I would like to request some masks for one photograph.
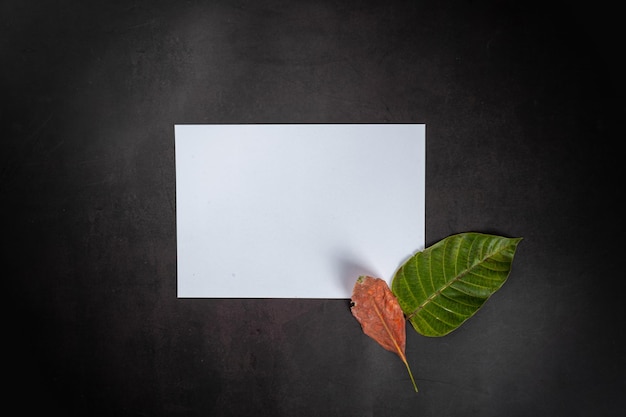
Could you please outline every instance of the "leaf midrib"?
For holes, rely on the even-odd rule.
[[[385,319],[385,316],[379,307],[377,303],[373,303],[374,309],[378,317],[382,323],[385,330],[393,343],[396,350],[402,361],[406,363],[406,357],[404,352],[399,345],[395,335],[391,330]]]

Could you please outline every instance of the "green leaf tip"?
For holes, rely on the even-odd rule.
[[[518,245],[522,238],[510,238],[482,233],[468,232],[449,236],[409,258],[397,271],[392,282],[392,290],[408,320],[416,331],[424,336],[435,337],[443,336],[456,329],[479,310],[487,299],[501,287],[509,276],[514,256]]]

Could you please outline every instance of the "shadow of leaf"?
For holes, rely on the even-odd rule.
[[[352,294],[355,283],[359,276],[364,275],[368,275],[374,277],[378,277],[378,274],[369,265],[353,256],[345,253],[344,255],[338,256],[336,261],[338,274],[341,280],[342,288],[346,289],[348,294]],[[386,277],[382,277],[381,278],[386,279]]]

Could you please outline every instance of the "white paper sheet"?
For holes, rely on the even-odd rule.
[[[362,274],[377,276],[390,282],[397,268],[415,251],[423,249],[425,238],[425,124],[281,124],[219,125],[175,125],[177,256],[177,288],[179,298],[350,298],[355,280]]]

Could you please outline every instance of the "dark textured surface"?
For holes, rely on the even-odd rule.
[[[624,277],[620,244],[625,231],[621,198],[623,183],[624,70],[617,11],[591,7],[508,1],[441,2],[433,1],[9,1],[0,4],[3,150],[0,160],[7,310],[5,338],[9,402],[23,414],[32,409],[78,416],[165,416],[176,415],[247,416],[618,416],[626,409],[624,303],[618,288]],[[427,243],[457,232],[478,231],[523,237],[509,280],[467,324],[445,338],[428,339],[409,331],[406,352],[421,392],[415,396],[401,361],[363,335],[344,300],[178,300],[176,294],[174,123],[413,122],[427,124]]]

